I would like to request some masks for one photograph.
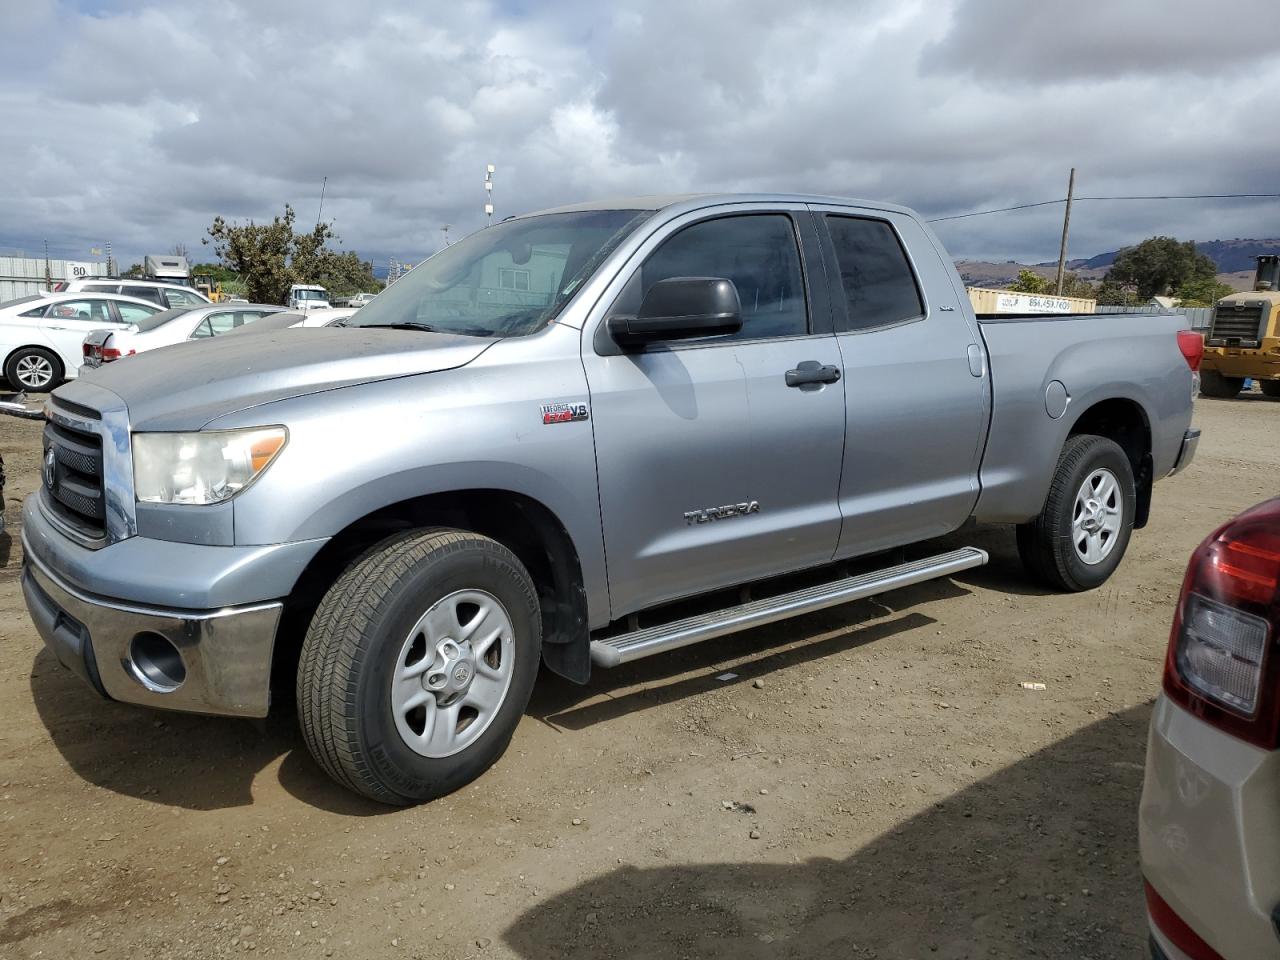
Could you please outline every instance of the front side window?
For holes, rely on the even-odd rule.
[[[590,210],[517,218],[484,228],[430,257],[375,297],[345,322],[345,326],[405,328],[486,337],[524,336],[538,331],[558,315],[606,256],[650,214],[634,210]]]
[[[922,300],[910,265],[893,228],[886,221],[828,214],[825,219],[837,260],[848,318],[847,329],[854,330],[891,325],[920,318],[924,315]]]
[[[85,300],[65,301],[51,305],[45,316],[50,321],[67,321],[101,323],[115,323],[106,300],[86,299]]]
[[[805,335],[808,331],[807,311],[799,251],[791,218],[782,214],[753,214],[723,217],[697,223],[683,229],[662,243],[649,257],[628,284],[614,310],[625,313],[637,312],[645,294],[656,281],[677,277],[706,277],[727,278],[735,284],[741,305],[743,328],[731,337],[717,337],[716,341]]]
[[[193,294],[178,290],[170,289],[164,290],[164,295],[170,307],[192,306],[193,307],[203,305],[207,302]]]

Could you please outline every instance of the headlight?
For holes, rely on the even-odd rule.
[[[136,499],[145,502],[194,504],[215,504],[229,499],[246,486],[270,464],[285,444],[288,434],[283,426],[189,433],[137,433],[132,436]]]

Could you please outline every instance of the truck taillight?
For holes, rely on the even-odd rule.
[[[1204,339],[1202,335],[1190,330],[1179,330],[1177,334],[1178,347],[1192,372],[1198,372],[1202,361],[1204,350]]]
[[[1186,709],[1224,731],[1269,750],[1280,747],[1280,659],[1275,648],[1280,637],[1280,497],[1250,509],[1218,529],[1196,549],[1189,564],[1175,616],[1166,661],[1163,686],[1167,695]]]

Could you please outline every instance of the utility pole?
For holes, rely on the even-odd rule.
[[[1069,225],[1074,188],[1075,168],[1070,169],[1068,189],[1064,213],[1064,218],[1056,280],[1056,295],[1061,296],[1063,292],[1065,263],[1067,247]]]
[[[44,241],[45,265],[45,285],[47,291],[52,290],[52,284],[51,265],[49,255],[47,238]]]
[[[448,232],[451,226],[450,224],[445,224],[440,227],[443,237],[443,242],[446,247],[450,245],[450,242],[448,236]]]
[[[318,230],[320,226],[325,190],[327,183],[327,176],[325,176],[322,181],[322,188],[320,196],[319,205],[316,222],[316,229]]]
[[[493,175],[495,171],[495,164],[488,164],[485,179],[486,201],[484,207],[487,220],[486,226],[491,225],[492,217],[494,209],[493,202]]]

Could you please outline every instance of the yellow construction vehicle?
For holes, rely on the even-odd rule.
[[[1211,327],[1207,335],[1200,371],[1202,396],[1233,399],[1240,393],[1246,378],[1256,379],[1264,395],[1280,398],[1280,255],[1258,256],[1253,291],[1230,294],[1215,305]]]
[[[220,281],[215,280],[209,275],[198,274],[193,277],[195,289],[205,295],[212,303],[219,303],[229,298],[222,290]]]

